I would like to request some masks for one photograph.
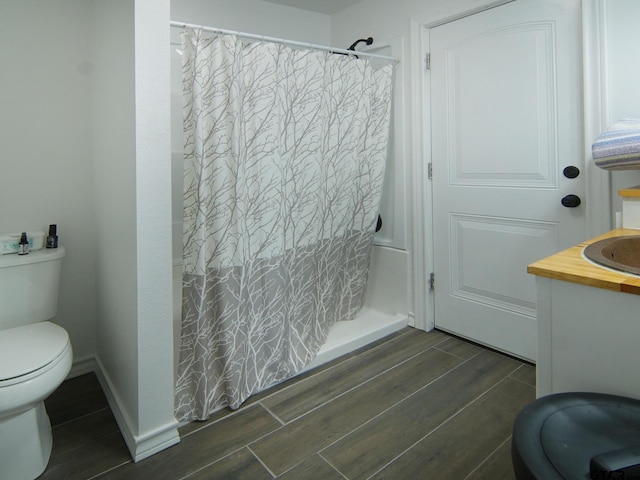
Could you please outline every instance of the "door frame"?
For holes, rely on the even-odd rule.
[[[431,161],[430,77],[425,64],[427,54],[430,50],[429,39],[431,29],[473,14],[509,3],[516,0],[500,0],[484,7],[466,11],[453,16],[438,18],[426,24],[414,18],[411,22],[410,54],[412,59],[411,86],[410,91],[413,99],[411,115],[412,161],[413,217],[412,253],[413,261],[413,288],[415,328],[427,331],[433,330],[435,325],[434,294],[430,287],[430,275],[434,268],[432,183],[428,176],[428,165]],[[606,127],[607,116],[606,75],[606,0],[581,0],[582,18],[583,94],[583,153],[585,160],[585,182],[587,231],[590,238],[612,229],[610,173],[595,166],[591,153],[592,140]]]

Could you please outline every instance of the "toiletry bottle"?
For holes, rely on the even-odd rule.
[[[29,253],[29,244],[26,232],[22,232],[20,240],[18,246],[18,254],[21,255],[25,255]]]
[[[58,248],[57,224],[51,224],[49,227],[49,231],[48,235],[46,239],[46,247],[47,249],[52,248]]]

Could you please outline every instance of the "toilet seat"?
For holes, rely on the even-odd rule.
[[[45,370],[49,370],[46,367],[56,363],[70,348],[68,333],[62,328],[50,322],[46,321],[0,331],[0,387],[24,381],[41,374]]]

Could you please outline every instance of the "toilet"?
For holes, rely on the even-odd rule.
[[[50,422],[43,402],[64,380],[70,371],[72,360],[72,350],[68,334],[63,328],[49,321],[56,315],[61,266],[65,252],[64,248],[35,250],[26,255],[9,254],[0,256],[0,478],[15,480],[33,480],[45,470],[51,453],[52,437]]]

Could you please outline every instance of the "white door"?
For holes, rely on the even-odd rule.
[[[536,295],[534,278],[526,272],[528,264],[586,239],[581,103],[581,55],[580,0],[519,0],[434,28],[430,32],[430,77],[435,295],[435,326],[522,358],[536,361]],[[562,199],[575,194],[582,201],[578,207],[563,206]],[[577,167],[580,173],[573,179],[576,170],[563,172],[570,166]],[[570,196],[565,203],[577,200]]]

